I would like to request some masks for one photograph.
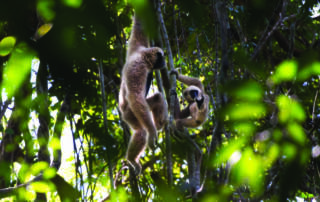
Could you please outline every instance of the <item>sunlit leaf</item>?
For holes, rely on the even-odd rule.
[[[300,71],[299,71],[298,75],[298,79],[301,81],[305,81],[306,80],[310,77],[314,75],[319,75],[320,73],[320,62],[315,62],[311,64],[311,65],[304,68]]]
[[[43,178],[45,179],[49,179],[53,178],[56,174],[56,169],[51,167],[50,167],[46,169],[45,169],[43,173]]]
[[[7,65],[5,66],[4,71],[4,75],[3,82],[1,86],[2,89],[5,89],[6,92],[8,97],[11,98],[14,94],[20,87],[24,81],[31,70],[32,61],[35,57],[35,53],[25,44],[18,44],[16,48],[13,51]]]
[[[82,4],[82,0],[62,0],[64,4],[70,7],[77,8],[79,8]]]
[[[0,42],[0,56],[5,56],[9,54],[10,54],[13,49],[15,45],[16,41],[15,37],[11,36],[10,36],[3,38]]]
[[[223,147],[219,153],[215,158],[213,163],[216,164],[221,164],[226,162],[229,160],[233,160],[235,159],[230,159],[232,155],[237,155],[234,153],[237,152],[241,151],[241,149],[245,144],[245,139],[243,138],[238,138],[240,139],[235,139],[231,140],[229,144]],[[233,156],[235,157],[237,156]]]
[[[285,61],[280,64],[276,69],[274,75],[271,77],[273,82],[276,84],[283,82],[289,81],[293,81],[296,77],[298,66],[297,62],[293,60],[289,60],[291,61]]]
[[[49,164],[47,162],[41,161],[40,162],[36,162],[36,163],[32,165],[30,169],[31,169],[31,173],[35,176],[37,175],[42,171],[49,167]]]
[[[302,126],[294,122],[295,123],[289,123],[288,126],[288,131],[292,138],[298,143],[302,145],[304,145],[306,141],[306,136],[304,132],[304,130]]]
[[[30,190],[28,190],[23,187],[24,188],[20,188],[19,187],[18,192],[19,199],[27,201],[34,201],[36,198],[36,193]]]
[[[29,180],[31,176],[31,173],[29,171],[30,166],[28,164],[24,163],[21,166],[20,171],[19,169],[18,177],[21,182],[25,182]]]
[[[128,0],[128,4],[129,3],[135,6],[136,7],[142,7],[147,4],[147,0]]]
[[[297,150],[296,146],[290,143],[285,143],[282,148],[284,157],[285,158],[289,160],[293,160],[296,156],[297,154]]]
[[[278,97],[277,96],[276,102],[279,109],[279,121],[283,123],[291,121],[304,121],[306,117],[303,109],[301,105],[296,101],[286,96],[282,95]]]
[[[55,1],[53,0],[39,0],[37,4],[37,10],[40,15],[47,21],[52,21],[55,17],[55,13],[53,9],[55,5]]]
[[[37,31],[38,38],[40,38],[46,34],[46,33],[50,31],[53,25],[54,24],[48,23],[46,24],[45,24],[40,27],[39,28]]]
[[[270,148],[268,149],[266,157],[266,163],[270,165],[271,164],[277,159],[278,159],[278,158],[280,154],[280,149],[278,145],[279,144],[272,144]]]
[[[230,107],[227,113],[228,114],[229,114],[231,120],[237,120],[250,119],[254,119],[261,118],[266,113],[266,109],[264,105],[260,103],[239,103],[241,104],[237,104]]]
[[[48,181],[35,181],[37,182],[33,182],[30,184],[30,188],[35,191],[39,193],[46,193],[52,191],[56,190],[55,189],[55,185],[52,182]]]
[[[237,164],[235,164],[231,171],[232,173],[232,178],[235,182],[237,184],[247,184],[251,186],[251,188],[257,192],[259,192],[262,190],[264,175],[264,164],[263,160],[259,157],[255,155],[251,149],[246,149],[243,153],[243,154],[240,160]]]
[[[248,101],[256,101],[261,100],[261,99],[263,95],[263,91],[261,87],[258,83],[252,81],[248,81],[248,82],[241,83],[240,86],[233,86],[232,89],[232,95],[237,99],[245,100]]]
[[[252,123],[248,122],[243,122],[239,123],[235,123],[234,126],[235,131],[239,133],[237,134],[244,135],[252,135],[254,132],[256,127]]]

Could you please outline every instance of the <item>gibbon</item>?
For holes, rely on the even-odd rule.
[[[133,20],[133,26],[128,46],[126,61],[122,71],[121,83],[119,95],[119,106],[123,119],[130,127],[134,132],[130,140],[127,151],[126,158],[137,174],[140,174],[141,170],[141,166],[139,162],[139,159],[147,144],[153,150],[157,141],[157,130],[160,130],[164,125],[167,120],[168,111],[165,99],[161,93],[156,93],[146,99],[148,84],[147,85],[148,75],[152,70],[164,68],[166,64],[162,48],[154,47],[149,48],[147,36],[144,34],[142,25],[135,13]]]
[[[179,74],[177,70],[173,70],[169,73],[176,74],[177,80],[189,86],[183,91],[183,96],[188,103],[188,106],[181,111],[180,108],[178,97],[176,96],[174,112],[174,117],[176,124],[177,130],[181,130],[185,127],[189,128],[193,128],[197,127],[201,125],[206,121],[208,114],[209,100],[209,96],[205,93],[204,88],[200,80],[195,78],[186,76]]]

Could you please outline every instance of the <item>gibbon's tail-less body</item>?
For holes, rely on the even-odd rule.
[[[176,125],[179,130],[183,129],[183,127],[192,128],[198,127],[202,125],[206,120],[208,116],[209,102],[209,96],[205,93],[204,88],[200,80],[196,78],[185,76],[180,74],[175,70],[170,72],[177,75],[177,80],[189,86],[183,91],[183,96],[188,103],[188,106],[181,111],[178,98],[176,97],[174,114],[174,118],[176,122]]]
[[[126,157],[131,166],[135,169],[136,173],[139,174],[141,170],[141,166],[139,162],[140,155],[141,155],[147,145],[154,150],[157,139],[157,130],[160,130],[164,125],[167,119],[167,108],[165,100],[161,93],[156,93],[146,99],[146,93],[148,89],[146,89],[148,74],[153,70],[165,67],[165,60],[163,50],[157,47],[153,47],[149,48],[148,38],[143,29],[142,25],[137,16],[134,16],[134,22],[128,45],[126,61],[122,71],[121,79],[121,83],[119,95],[119,106],[123,119],[130,127],[134,131],[129,143]]]

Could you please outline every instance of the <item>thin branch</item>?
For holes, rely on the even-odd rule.
[[[107,133],[108,129],[107,122],[107,112],[105,92],[104,79],[103,69],[102,58],[100,58],[99,65],[100,82],[101,86],[101,90],[102,102],[103,110],[104,122],[105,132]],[[109,176],[110,180],[111,190],[114,190],[114,182],[113,177],[112,164],[110,154],[111,153],[107,151],[108,163]],[[106,135],[110,135],[111,134],[106,134]]]
[[[167,31],[165,26],[161,10],[161,1],[157,0],[157,12],[158,20],[160,24],[161,31],[162,31],[168,56],[169,58],[169,66],[172,71],[174,68],[173,58],[170,43],[168,37]],[[168,127],[168,125],[167,124],[165,128],[166,134],[165,132],[166,152],[166,156],[168,184],[172,185],[173,181],[172,166],[172,152],[171,148],[170,131]],[[171,113],[169,119],[169,124],[173,124],[173,115],[175,100],[174,94],[170,95],[170,108],[169,108]],[[171,75],[171,90],[175,91],[176,87],[176,80],[175,75]]]

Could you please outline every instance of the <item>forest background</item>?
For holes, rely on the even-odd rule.
[[[136,0],[127,1],[123,0],[14,0],[0,2],[0,86],[1,90],[0,109],[0,198],[4,201],[26,200],[51,201],[102,201],[225,201],[270,200],[275,201],[320,200],[319,144],[320,124],[319,82],[320,66],[320,17],[318,13],[319,1],[267,0],[156,0],[152,1]],[[131,32],[133,10],[143,13],[146,20],[145,24],[152,37],[151,45],[163,47],[167,61],[167,69],[155,71],[150,93],[160,90],[165,95],[171,110],[170,90],[175,90],[180,97],[183,87],[169,71],[175,67],[185,75],[200,78],[210,99],[210,111],[207,122],[201,127],[187,130],[178,137],[172,129],[172,112],[164,130],[159,133],[158,149],[153,153],[147,149],[141,160],[143,167],[142,175],[135,177],[128,167],[124,158],[131,132],[128,127],[121,119],[118,107],[118,95],[122,68],[125,61],[126,45]]]

